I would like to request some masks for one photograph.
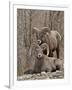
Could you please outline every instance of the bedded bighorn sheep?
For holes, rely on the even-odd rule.
[[[52,57],[48,57],[48,56],[43,54],[43,47],[42,47],[35,43],[34,42],[31,46],[30,51],[30,56],[31,56],[30,60],[34,60],[35,62],[34,67],[32,69],[25,72],[24,71],[25,74],[32,73],[41,73],[42,71],[49,72],[50,72],[58,70],[62,70],[63,66],[63,61],[59,59]]]
[[[43,27],[43,28],[39,30],[38,28],[34,27],[33,30],[35,31],[37,40],[38,40],[39,45],[44,44],[42,43],[47,43],[47,44],[49,48],[49,55],[47,56],[52,57],[53,57],[53,52],[56,51],[57,57],[58,59],[59,57],[59,47],[61,39],[61,36],[57,31],[53,30],[50,31],[48,27]]]
[[[33,66],[32,69],[28,70],[23,73],[27,73],[26,74],[28,73],[41,72],[41,68],[43,64],[43,59],[42,61],[43,56],[43,52],[41,48],[38,44],[34,42],[35,43],[32,43],[29,51],[30,59],[30,60],[34,62],[32,66]]]

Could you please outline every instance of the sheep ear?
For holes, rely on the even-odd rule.
[[[42,31],[48,33],[46,32],[50,33],[50,29],[48,27],[44,27],[41,29]]]

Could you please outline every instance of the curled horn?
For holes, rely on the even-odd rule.
[[[34,27],[32,29],[33,38],[32,36],[33,41],[37,42],[36,41],[38,36],[39,30],[38,28]]]
[[[42,32],[46,32],[50,33],[50,29],[48,27],[44,27],[40,30],[42,30]]]
[[[34,27],[32,28],[33,32],[38,33],[36,32],[40,31],[38,28]]]
[[[42,49],[43,50],[47,50],[47,57],[49,54],[49,45],[46,43],[44,43],[40,45]]]

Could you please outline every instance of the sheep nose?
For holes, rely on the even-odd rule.
[[[41,58],[42,56],[41,52],[40,54],[39,52],[38,57]]]

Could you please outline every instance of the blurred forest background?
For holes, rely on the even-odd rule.
[[[63,59],[64,59],[64,11],[57,11],[53,10],[55,11],[47,10],[40,10],[24,9],[17,9],[17,74],[18,76],[23,75],[25,69],[29,68],[30,67],[29,64],[30,63],[32,62],[29,62],[29,60],[30,59],[28,53],[29,53],[29,49],[32,42],[33,35],[32,32],[33,34],[32,28],[35,27],[39,28],[39,29],[45,26],[49,27],[51,31],[52,30],[55,30],[59,32],[61,36],[62,40],[61,38],[60,51],[60,58]]]

